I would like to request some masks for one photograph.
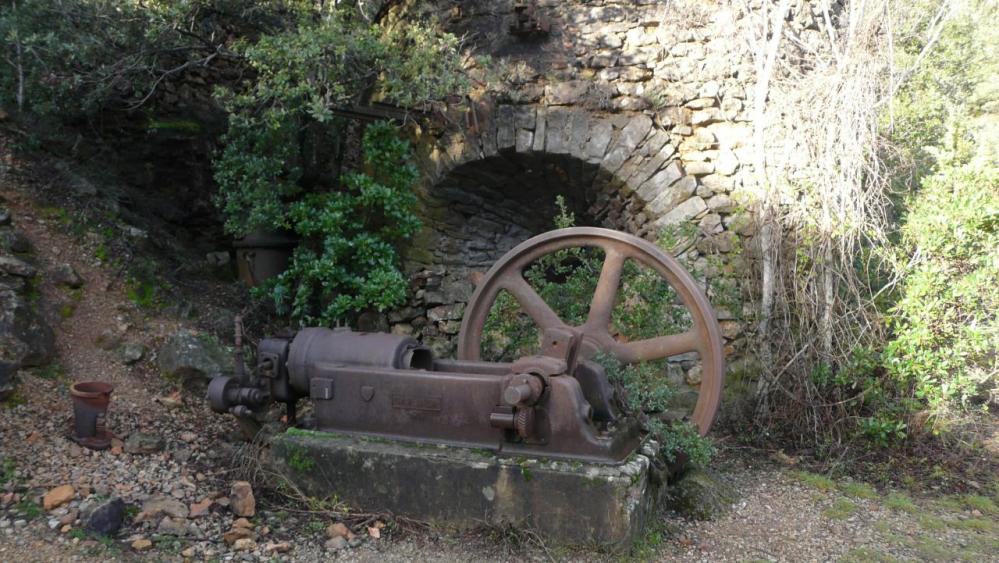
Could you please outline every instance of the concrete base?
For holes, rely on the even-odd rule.
[[[647,517],[654,513],[664,489],[665,471],[654,459],[653,449],[647,445],[618,466],[514,457],[499,457],[489,451],[393,441],[300,430],[293,430],[275,437],[272,443],[272,463],[307,494],[318,497],[334,495],[355,509],[371,512],[384,511],[449,527],[466,528],[488,525],[510,525],[530,528],[560,543],[596,543],[610,548],[626,548],[640,535]]]

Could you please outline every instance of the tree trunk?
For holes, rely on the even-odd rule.
[[[763,31],[756,43],[755,64],[757,73],[751,117],[753,124],[753,167],[760,196],[758,214],[760,225],[760,236],[762,268],[761,306],[758,330],[761,342],[760,359],[765,371],[761,376],[757,390],[758,397],[762,399],[760,407],[765,408],[765,397],[775,374],[769,371],[773,369],[773,354],[770,343],[771,326],[776,288],[776,264],[779,242],[774,235],[775,205],[771,194],[772,190],[766,170],[766,130],[767,98],[782,38],[785,18],[789,8],[790,0],[781,0],[774,13],[763,13]]]

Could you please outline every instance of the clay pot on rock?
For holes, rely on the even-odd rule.
[[[267,280],[284,272],[287,268],[294,249],[298,242],[296,238],[285,233],[275,232],[255,232],[235,242],[236,254],[239,278],[249,287],[255,287]]]

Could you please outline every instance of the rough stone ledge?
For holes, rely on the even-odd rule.
[[[647,444],[620,464],[610,465],[497,455],[487,450],[413,443],[320,432],[295,430],[274,437],[269,463],[310,496],[323,497],[333,495],[353,508],[368,511],[384,511],[462,530],[486,525],[528,527],[559,543],[594,544],[613,549],[626,549],[641,533],[647,517],[655,513],[664,489],[665,471],[652,462],[655,445]]]

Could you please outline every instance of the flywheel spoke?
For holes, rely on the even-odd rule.
[[[586,324],[587,331],[606,332],[611,319],[611,315],[615,304],[626,255],[612,247],[605,250],[605,257],[599,279],[592,298]]]
[[[688,331],[680,334],[660,336],[648,339],[616,344],[613,351],[621,361],[628,363],[656,360],[698,350],[699,333],[695,331]]]
[[[523,309],[534,321],[539,328],[545,329],[565,326],[565,324],[555,312],[519,273],[511,275],[504,276],[499,287],[511,293],[519,303]]]

